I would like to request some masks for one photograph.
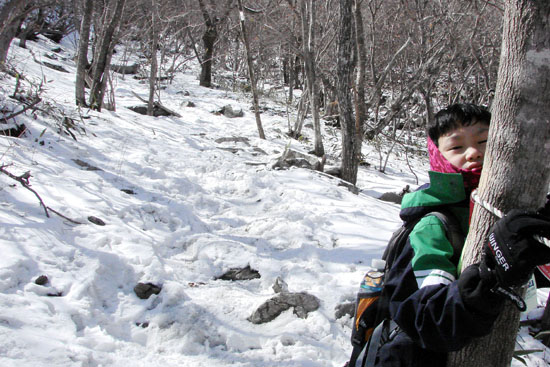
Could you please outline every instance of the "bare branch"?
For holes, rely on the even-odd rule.
[[[23,174],[19,176],[14,175],[5,169],[6,166],[2,165],[4,166],[0,166],[0,171],[21,184],[24,187],[33,193],[38,199],[41,205],[44,209],[45,213],[48,218],[50,217],[49,215],[47,206],[45,205],[42,199],[36,191],[30,187],[29,177],[30,178],[31,177],[30,172],[31,171],[28,171]]]

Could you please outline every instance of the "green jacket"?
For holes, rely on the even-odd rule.
[[[446,236],[444,227],[436,216],[426,216],[420,220],[409,236],[410,244],[414,251],[414,256],[412,260],[412,266],[419,287],[434,284],[447,284],[455,280],[458,274],[457,264],[452,264],[453,248]],[[430,184],[404,196],[402,202],[401,218],[405,221],[439,207],[445,206],[454,214],[461,224],[463,234],[467,236],[469,217],[469,205],[468,196],[465,191],[461,174],[443,173],[429,171]]]

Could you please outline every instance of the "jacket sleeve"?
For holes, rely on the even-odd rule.
[[[500,306],[482,310],[467,306],[461,296],[456,278],[456,268],[450,260],[453,250],[445,235],[444,229],[437,218],[426,217],[416,225],[403,251],[387,275],[385,288],[389,296],[389,309],[391,317],[408,336],[424,349],[433,349],[441,352],[457,350],[463,347],[473,338],[488,334],[500,310]]]

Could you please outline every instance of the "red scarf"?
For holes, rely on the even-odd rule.
[[[459,173],[462,175],[466,194],[469,195],[472,191],[478,187],[479,181],[481,174],[481,169],[467,170],[459,168],[453,165],[445,158],[432,140],[428,136],[427,141],[430,165],[430,170],[442,173]],[[473,201],[470,199],[470,218],[473,210]]]

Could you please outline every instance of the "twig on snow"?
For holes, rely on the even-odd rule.
[[[11,173],[5,169],[6,165],[2,165],[1,167],[0,165],[0,171],[21,184],[24,187],[33,193],[38,199],[41,205],[44,209],[46,216],[49,218],[48,208],[47,207],[40,196],[35,190],[30,187],[29,179],[31,176],[30,171],[28,171],[19,176],[17,176]]]

